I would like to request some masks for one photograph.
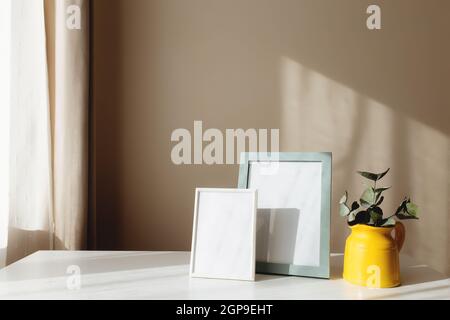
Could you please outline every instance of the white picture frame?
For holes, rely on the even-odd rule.
[[[207,278],[252,281],[255,280],[256,220],[257,204],[257,190],[240,189],[197,188],[195,194],[194,216],[191,253],[190,276],[194,278]]]

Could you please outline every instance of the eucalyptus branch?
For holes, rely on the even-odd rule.
[[[369,172],[359,171],[357,173],[369,180],[373,181],[373,187],[367,187],[358,201],[354,201],[350,207],[347,203],[348,199],[347,191],[340,201],[340,215],[346,217],[349,225],[363,224],[378,227],[391,227],[395,225],[394,217],[401,220],[410,219],[418,219],[419,207],[411,202],[409,198],[405,198],[397,210],[394,214],[385,218],[383,216],[383,212],[380,206],[384,200],[383,192],[389,189],[391,187],[381,187],[377,189],[377,182],[383,178],[389,171],[389,169],[384,172],[378,174]]]

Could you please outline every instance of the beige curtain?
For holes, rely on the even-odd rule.
[[[89,54],[89,0],[14,0],[12,4],[12,32],[11,129],[10,172],[10,215],[8,231],[7,262],[11,263],[37,250],[50,249],[65,249],[72,250],[85,248],[87,232],[87,213],[88,133]]]

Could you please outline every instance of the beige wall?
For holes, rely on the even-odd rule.
[[[385,211],[392,211],[405,195],[410,195],[423,209],[421,221],[408,221],[405,252],[445,272],[449,272],[450,126],[450,87],[449,1],[413,1],[219,0],[94,0],[93,5],[93,176],[96,217],[97,245],[99,249],[190,250],[194,188],[198,186],[233,187],[237,184],[238,166],[176,166],[171,163],[171,132],[178,127],[192,129],[194,120],[202,120],[207,128],[280,128],[281,151],[332,151],[334,156],[332,234],[332,250],[341,252],[348,232],[345,221],[338,217],[335,204],[346,188],[355,199],[363,189],[362,181],[353,173],[358,169],[380,171],[390,166],[393,170],[384,183],[394,185],[387,195]],[[380,3],[382,8],[382,31],[368,31],[365,27],[365,10],[370,3]]]

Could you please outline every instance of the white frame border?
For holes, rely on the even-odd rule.
[[[238,189],[216,188],[197,188],[195,192],[195,201],[194,210],[193,229],[191,249],[190,272],[190,277],[195,278],[223,279],[232,280],[251,281],[255,281],[256,249],[256,225],[257,203],[257,191],[253,189]],[[251,231],[251,238],[252,243],[250,244],[253,249],[251,254],[252,268],[252,277],[248,278],[238,278],[230,277],[226,275],[221,275],[213,277],[205,274],[194,272],[195,258],[196,247],[197,241],[197,230],[198,208],[199,198],[202,192],[231,193],[249,193],[253,195],[253,199],[252,218],[253,221]]]

